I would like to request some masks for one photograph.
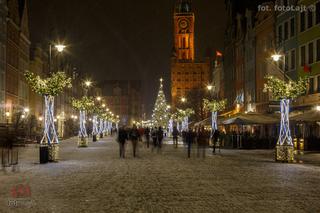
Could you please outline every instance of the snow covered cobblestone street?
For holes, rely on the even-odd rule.
[[[118,146],[114,138],[105,138],[101,141],[94,143],[90,142],[89,148],[77,148],[76,142],[77,138],[73,138],[62,142],[60,146],[60,163],[51,163],[43,165],[38,164],[38,148],[31,146],[21,148],[18,172],[0,170],[0,212],[65,212],[193,212],[320,212],[320,163],[310,160],[305,164],[290,164],[274,163],[272,150],[221,150],[221,154],[212,155],[208,150],[206,159],[197,158],[194,152],[191,159],[187,159],[186,151],[181,145],[177,150],[171,145],[165,145],[161,153],[154,152],[140,145],[137,159],[132,158],[131,145],[127,145],[126,159],[119,159]],[[15,198],[14,193],[21,188],[26,192],[24,198]],[[312,159],[320,159],[320,154],[312,154]]]

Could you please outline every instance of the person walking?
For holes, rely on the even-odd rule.
[[[198,132],[197,139],[198,146],[197,147],[197,157],[200,157],[200,153],[204,159],[206,155],[206,149],[209,137],[206,131],[205,130],[204,126],[203,126],[201,127],[200,127]]]
[[[173,139],[173,143],[175,148],[179,147],[178,146],[178,140],[179,132],[176,126],[174,126],[172,133]]]
[[[158,150],[159,151],[160,151],[162,147],[162,143],[164,135],[164,133],[162,127],[159,127],[157,133],[157,140],[158,144],[157,142]]]
[[[139,141],[143,142],[141,141],[143,141],[144,129],[145,128],[141,127],[138,129],[139,135]]]
[[[128,140],[128,136],[127,132],[124,127],[121,127],[118,132],[118,137],[117,142],[118,140],[120,151],[120,158],[125,158],[125,145],[127,138]]]
[[[147,148],[149,148],[150,140],[150,131],[149,127],[147,127],[144,132],[145,138],[146,138]]]
[[[216,146],[218,142],[220,135],[220,131],[219,130],[215,130],[213,136],[213,153],[215,153]]]
[[[153,128],[151,132],[151,136],[153,141],[153,145],[152,152],[154,148],[155,149],[157,146],[157,129],[155,128]]]
[[[192,129],[189,129],[186,134],[186,141],[188,148],[188,157],[189,159],[191,155],[191,151],[192,145],[194,142],[194,133]]]
[[[132,143],[133,155],[133,157],[136,157],[136,153],[138,141],[139,137],[140,137],[139,132],[136,126],[137,125],[133,125],[133,127],[130,132],[130,139]]]

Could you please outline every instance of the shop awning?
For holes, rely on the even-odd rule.
[[[243,114],[239,114],[235,116],[225,120],[222,123],[225,125],[229,125],[233,124],[238,125],[252,125],[257,124],[255,125],[264,124],[274,124],[279,123],[279,119],[272,115],[261,114],[257,113],[249,113],[245,114],[245,113]]]
[[[311,111],[307,111],[301,114],[296,115],[291,117],[290,120],[298,122],[316,122],[320,121],[320,111],[314,110],[309,110]]]

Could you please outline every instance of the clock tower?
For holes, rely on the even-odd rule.
[[[191,1],[189,0],[178,0],[176,4],[174,15],[174,44],[176,59],[179,61],[194,61],[194,27],[195,19],[194,14],[192,11],[191,5]]]
[[[180,106],[179,105],[183,97],[187,99],[191,91],[195,89],[203,89],[204,85],[208,85],[211,81],[210,68],[210,61],[201,61],[195,60],[195,47],[194,43],[195,37],[195,32],[194,28],[195,22],[195,16],[192,10],[191,4],[191,0],[177,0],[173,16],[174,32],[174,44],[172,57],[171,64],[171,98],[172,102],[171,105],[173,109]]]

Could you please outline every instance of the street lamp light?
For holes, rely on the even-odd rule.
[[[89,80],[86,80],[84,83],[87,88],[89,88],[92,84],[93,83]]]
[[[30,111],[30,109],[28,108],[24,108],[24,112],[27,113],[31,112]]]
[[[182,97],[181,100],[181,102],[185,103],[187,101],[185,97]]]
[[[274,54],[270,57],[274,60],[272,61],[278,62],[282,56],[282,55],[275,53],[277,54]]]
[[[66,46],[62,44],[59,44],[55,45],[55,47],[59,53],[63,52],[66,47]]]
[[[102,104],[102,107],[105,108],[107,106],[104,104]]]
[[[208,85],[207,88],[209,91],[212,91],[213,87],[212,85]]]
[[[320,106],[316,106],[316,110],[319,111],[320,111]]]
[[[96,99],[98,100],[96,101],[101,101],[101,97],[98,96]]]

